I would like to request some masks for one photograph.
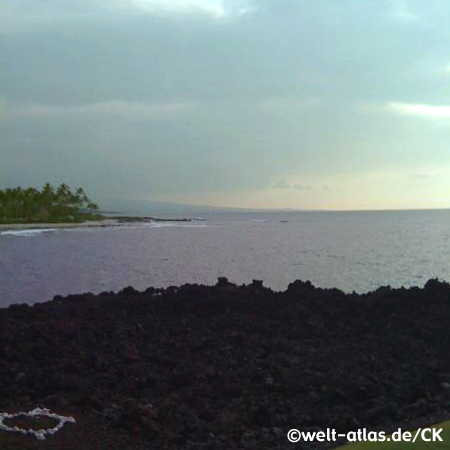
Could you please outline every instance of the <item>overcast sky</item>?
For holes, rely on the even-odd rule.
[[[1,0],[0,5],[0,187],[41,186],[46,182],[83,186],[93,200],[109,197],[245,207],[343,209],[373,209],[450,207],[450,2],[446,0],[227,0]]]

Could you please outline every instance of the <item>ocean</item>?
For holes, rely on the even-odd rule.
[[[219,276],[224,276],[234,283],[250,283],[253,279],[264,280],[264,285],[275,290],[283,290],[295,279],[309,280],[316,286],[324,288],[338,288],[346,292],[367,292],[384,285],[395,287],[422,286],[430,277],[450,281],[450,210],[428,210],[423,211],[326,212],[220,213],[204,215],[204,219],[190,222],[134,223],[114,227],[6,231],[0,232],[0,308],[15,303],[34,303],[49,300],[54,296],[86,292],[117,291],[127,286],[142,290],[149,286],[162,287],[187,283],[214,284]]]

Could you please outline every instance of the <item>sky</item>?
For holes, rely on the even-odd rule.
[[[250,208],[347,209],[409,209],[450,208],[450,2],[443,0],[1,0],[0,5],[0,188],[66,183],[74,187],[83,186],[90,197],[102,204],[102,199],[145,200]]]

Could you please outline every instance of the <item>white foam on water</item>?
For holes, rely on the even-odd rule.
[[[0,235],[27,236],[36,236],[48,232],[60,231],[63,232],[89,232],[103,230],[114,230],[116,231],[134,229],[163,228],[202,228],[210,226],[203,223],[185,222],[145,222],[139,223],[135,223],[113,224],[108,226],[94,227],[78,227],[56,228],[23,229],[21,230],[11,230],[1,231]]]
[[[151,223],[146,223],[144,226],[144,228],[160,228],[173,227],[177,226],[173,223],[169,222],[149,222]]]
[[[9,230],[0,232],[0,235],[8,235],[27,236],[32,236],[47,232],[57,231],[57,229],[55,228],[43,228],[41,229],[34,229],[14,230]]]
[[[151,223],[147,223],[143,226],[146,228],[168,228],[166,227],[173,228],[203,228],[208,226],[208,225],[189,222],[185,223],[181,222],[149,222]]]

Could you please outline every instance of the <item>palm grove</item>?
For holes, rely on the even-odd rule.
[[[51,221],[58,222],[66,221],[71,222],[77,222],[90,219],[98,219],[102,217],[94,213],[98,210],[98,206],[89,199],[81,186],[74,193],[67,184],[61,184],[55,189],[51,184],[47,183],[39,190],[32,187],[24,189],[19,187],[0,190],[0,220],[3,222]]]

